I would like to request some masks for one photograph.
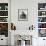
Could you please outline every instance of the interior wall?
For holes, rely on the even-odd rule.
[[[11,11],[12,9],[11,13],[12,17],[11,18],[12,21],[10,22],[14,22],[15,26],[16,24],[16,29],[19,30],[25,30],[29,29],[29,26],[34,25],[36,28],[37,26],[36,22],[37,24],[37,0],[32,1],[34,0],[15,0],[11,2]],[[28,21],[18,21],[18,9],[28,9]]]
[[[11,0],[11,22],[14,23],[15,26],[16,26],[17,30],[26,30],[29,29],[29,26],[31,26],[33,24],[35,26],[35,32],[37,33],[34,36],[35,36],[39,34],[37,32],[38,30],[37,30],[37,27],[38,27],[38,18],[37,17],[38,17],[38,3],[45,3],[46,2],[46,0]],[[28,21],[18,21],[18,9],[28,9]],[[42,46],[43,46],[44,44],[43,44],[43,39],[42,38],[38,38],[36,37],[36,38],[34,37],[32,41],[33,41],[33,44],[34,46],[40,46],[41,44],[43,44]],[[19,32],[19,31],[18,31]],[[34,34],[34,33],[33,33]],[[41,39],[42,39],[42,40]],[[40,40],[41,40],[41,41]],[[35,42],[36,41],[36,42]],[[39,43],[39,44],[38,44]]]

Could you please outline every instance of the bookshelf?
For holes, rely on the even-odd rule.
[[[0,35],[5,35],[5,37],[8,37],[8,3],[0,3]]]
[[[46,37],[46,3],[38,3],[38,30],[39,34],[38,32],[39,36],[40,37]]]

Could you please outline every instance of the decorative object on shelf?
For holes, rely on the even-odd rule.
[[[38,10],[46,10],[46,3],[38,3]]]
[[[45,12],[42,12],[42,15],[45,15]]]
[[[46,22],[46,17],[38,17],[38,22]]]
[[[21,21],[27,21],[28,19],[28,9],[18,9],[18,20]]]
[[[1,7],[0,5],[0,9],[1,11]]]
[[[16,30],[16,26],[12,23],[11,24],[11,30]]]
[[[0,29],[3,30],[8,30],[8,23],[0,23]]]
[[[46,10],[46,5],[45,8]]]
[[[0,22],[8,22],[7,19],[9,18],[5,17],[0,17]]]
[[[0,16],[8,16],[8,11],[0,11]]]
[[[39,29],[39,37],[46,37],[46,29]]]
[[[40,8],[40,10],[44,10],[44,8]]]
[[[0,35],[5,35],[5,37],[8,37],[8,23],[0,23]]]
[[[8,6],[5,6],[5,10],[8,10]]]
[[[35,27],[32,25],[30,27],[29,25],[29,30],[34,30]]]
[[[46,11],[42,11],[42,16],[46,16]]]
[[[38,23],[38,28],[46,28],[46,23]]]
[[[8,10],[8,3],[0,3],[0,10]],[[6,7],[5,8],[5,6],[6,6]]]
[[[38,16],[46,16],[46,11],[38,11]]]

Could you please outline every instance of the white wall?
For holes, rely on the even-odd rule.
[[[25,30],[30,27],[29,26],[33,25],[32,24],[36,27],[34,28],[37,29],[38,24],[37,26],[38,20],[37,22],[38,18],[37,20],[38,10],[38,3],[41,3],[39,2],[44,3],[46,2],[46,0],[11,0],[11,22],[14,23],[18,31],[19,29],[22,30],[22,29]],[[28,9],[28,21],[18,21],[18,9]]]
[[[12,18],[11,16],[12,23],[13,21],[16,26],[17,30],[20,30],[18,29],[23,30],[27,30],[25,29],[29,28],[29,26],[33,25],[31,24],[35,25],[36,28],[37,23],[36,25],[37,21],[37,2],[30,0],[12,0],[11,3],[11,12]],[[28,21],[18,21],[18,9],[28,9]],[[33,2],[33,3],[32,4],[32,2]]]
[[[38,13],[38,3],[45,3],[46,1],[46,0],[11,0],[11,22],[15,24],[17,29],[16,32],[18,30],[23,30],[23,31],[27,29],[29,29],[27,28],[33,24],[35,27],[35,31],[37,34],[33,35],[35,36],[38,35],[38,30],[37,31],[38,23],[38,19],[37,21],[38,17],[37,19]],[[18,9],[28,9],[28,21],[18,21]],[[38,38],[37,41],[34,37],[33,40],[33,44],[34,46],[38,46],[38,43],[42,43],[43,45],[43,40],[40,40],[43,38]],[[18,32],[19,32],[20,31],[18,31]],[[33,32],[33,34],[34,34],[34,33]],[[36,36],[36,38],[37,38],[37,37]],[[40,45],[39,44],[39,46],[40,46]]]

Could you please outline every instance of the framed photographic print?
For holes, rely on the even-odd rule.
[[[27,21],[28,19],[28,9],[18,9],[18,20],[21,21]]]

